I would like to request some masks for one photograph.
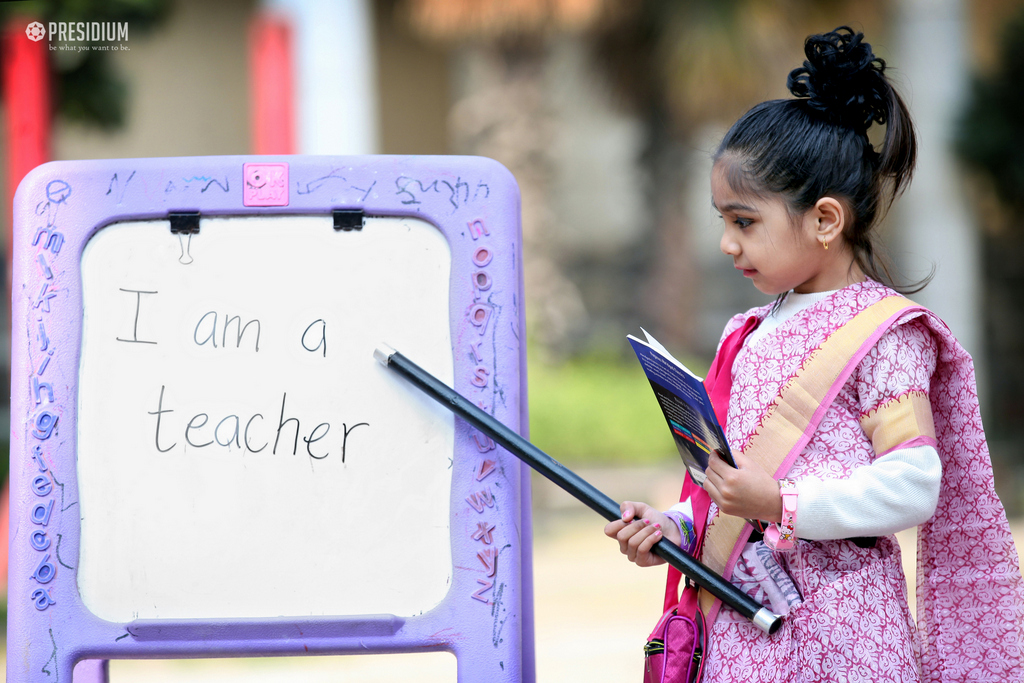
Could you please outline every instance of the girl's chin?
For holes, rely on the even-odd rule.
[[[776,296],[784,292],[788,292],[789,288],[782,289],[769,283],[762,282],[756,279],[752,279],[752,283],[758,291],[767,295]]]
[[[777,282],[768,282],[760,271],[753,269],[742,269],[741,272],[745,278],[749,279],[757,290],[767,295],[776,296],[784,292],[789,291],[790,287],[781,287]]]

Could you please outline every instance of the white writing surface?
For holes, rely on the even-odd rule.
[[[100,618],[122,622],[140,618],[226,618],[376,614],[415,615],[431,609],[445,597],[452,573],[449,524],[453,417],[372,359],[373,349],[385,341],[449,384],[454,383],[449,304],[451,252],[437,228],[416,219],[370,218],[361,231],[334,231],[330,215],[203,218],[198,235],[172,235],[167,221],[125,222],[100,229],[82,253],[83,329],[78,416],[78,468],[82,525],[78,583],[85,604]]]

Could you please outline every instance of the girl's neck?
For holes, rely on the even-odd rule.
[[[833,291],[865,281],[867,277],[851,254],[845,265],[840,261],[836,263],[836,267],[821,272],[818,276],[807,282],[794,288],[793,292],[799,294],[807,294]]]

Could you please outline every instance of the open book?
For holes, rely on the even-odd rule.
[[[715,415],[713,407],[702,380],[676,359],[646,331],[642,329],[646,342],[629,334],[628,338],[649,380],[666,419],[682,459],[695,483],[702,486],[711,451],[717,450],[724,460],[735,467],[734,461],[722,428]]]

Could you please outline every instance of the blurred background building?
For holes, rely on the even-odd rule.
[[[1024,344],[1019,321],[1024,304],[1024,236],[1015,219],[1024,203],[1024,7],[1019,1],[895,0],[182,0],[4,2],[3,97],[0,107],[3,201],[0,228],[10,235],[10,196],[28,160],[268,153],[333,154],[474,154],[495,158],[514,172],[522,192],[534,439],[565,461],[627,464],[674,458],[673,446],[624,338],[644,327],[699,368],[707,366],[727,317],[765,301],[718,251],[719,220],[710,206],[709,159],[723,131],[751,105],[786,95],[786,73],[801,63],[804,36],[846,24],[861,30],[888,65],[913,111],[922,139],[918,177],[881,229],[908,280],[935,270],[935,281],[916,298],[942,315],[978,362],[986,420],[1002,498],[1012,514],[1024,513]],[[26,26],[32,21],[127,21],[126,49],[108,52],[46,50],[53,37],[35,43],[45,79],[25,71]],[[23,119],[33,105],[52,114],[27,133]],[[46,86],[41,94],[25,90],[26,80]]]

